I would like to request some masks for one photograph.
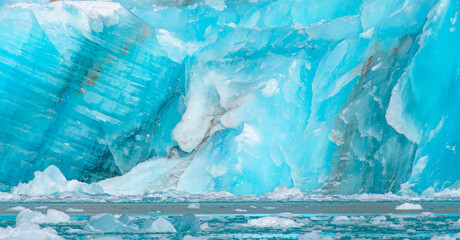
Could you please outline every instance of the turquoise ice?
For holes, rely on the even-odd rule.
[[[428,194],[451,187],[460,187],[460,155],[456,152],[460,139],[460,81],[460,38],[457,19],[460,4],[458,0],[325,1],[307,0],[254,1],[162,0],[129,1],[120,0],[112,2],[40,1],[7,1],[0,5],[0,179],[3,190],[32,179],[35,172],[55,164],[66,178],[89,182],[99,181],[105,191],[111,185],[113,193],[128,190],[136,192],[174,189],[196,192],[225,190],[237,194],[259,194],[271,191],[279,185],[294,187],[308,193],[382,193],[403,191],[407,193]]]

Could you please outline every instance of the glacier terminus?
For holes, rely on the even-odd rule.
[[[282,185],[310,194],[392,193],[431,196],[438,192],[460,188],[460,67],[460,49],[459,0],[179,0],[48,1],[42,0],[2,0],[0,4],[0,190],[4,192],[47,194],[45,190],[33,187],[48,183],[49,191],[76,191],[89,194],[136,194],[172,190],[194,193],[227,191],[232,194],[265,194]],[[161,227],[169,229],[171,224],[160,219]]]

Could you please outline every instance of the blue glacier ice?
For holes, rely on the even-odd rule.
[[[236,194],[260,194],[272,191],[280,185],[310,193],[342,194],[403,192],[409,194],[426,194],[460,186],[460,154],[456,153],[460,140],[460,38],[458,16],[460,0],[329,0],[325,1],[305,0],[150,0],[76,1],[8,0],[0,3],[0,188],[5,190],[34,178],[34,173],[54,164],[63,174],[58,182],[63,186],[71,179],[94,184],[92,188],[79,182],[79,192],[88,193],[102,191],[111,194],[138,194],[172,189],[190,192],[225,191]],[[68,191],[65,186],[56,191]]]

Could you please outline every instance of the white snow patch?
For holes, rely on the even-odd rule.
[[[371,70],[374,71],[380,68],[382,64],[380,63],[378,63],[378,64],[372,67]]]
[[[278,81],[275,79],[270,79],[265,85],[264,89],[262,89],[262,95],[264,95],[266,97],[270,97],[278,93],[279,91],[278,85]]]
[[[374,27],[371,28],[366,31],[362,33],[360,33],[360,35],[362,38],[366,38],[368,39],[372,38],[372,37],[374,33]]]
[[[243,149],[244,143],[249,144],[255,144],[260,142],[261,140],[254,128],[250,125],[245,123],[243,129],[243,131],[235,138],[236,140],[239,144],[239,149]]]

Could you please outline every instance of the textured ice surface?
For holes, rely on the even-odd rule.
[[[209,1],[115,0],[111,2],[35,1],[9,0],[0,4],[0,100],[0,187],[6,189],[32,179],[35,172],[55,164],[66,178],[50,173],[43,181],[57,183],[41,191],[32,183],[17,186],[16,191],[34,192],[38,195],[76,190],[89,194],[88,185],[63,186],[64,179],[75,179],[85,182],[98,181],[104,192],[117,195],[170,190],[200,192],[225,190],[234,194],[263,194],[283,184],[290,192],[274,190],[272,198],[303,196],[301,192],[341,194],[398,192],[410,196],[423,194],[428,197],[459,187],[459,136],[460,62],[458,0],[393,0],[384,2],[373,0],[343,1],[283,1]],[[16,197],[2,193],[1,198]]]

